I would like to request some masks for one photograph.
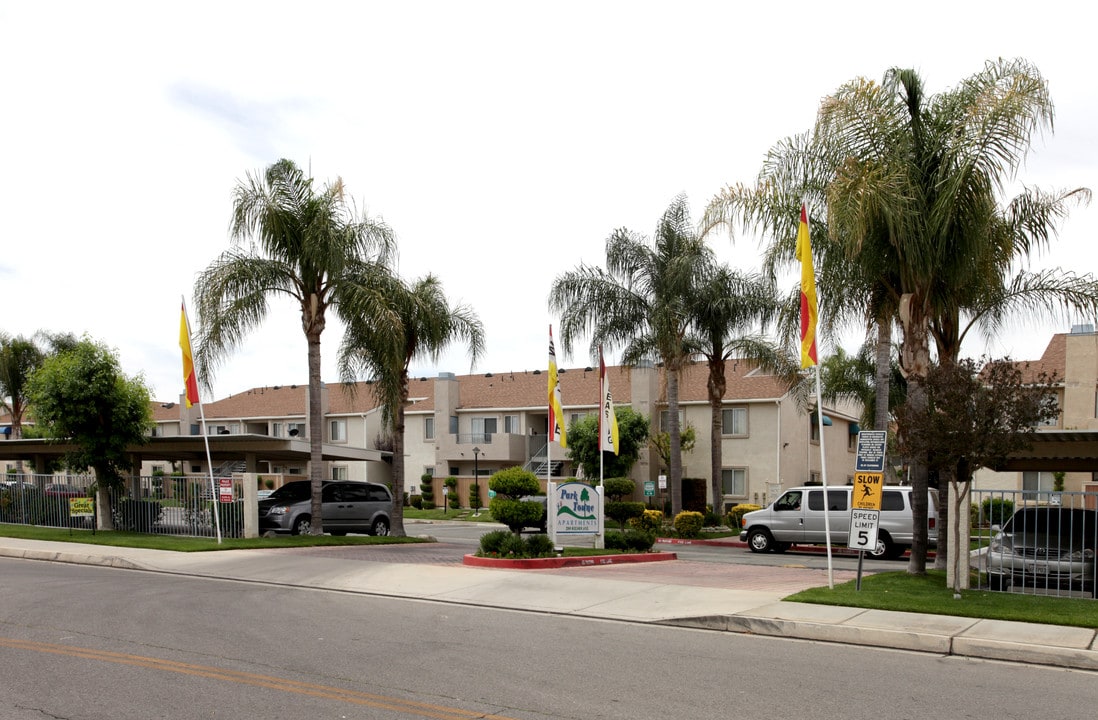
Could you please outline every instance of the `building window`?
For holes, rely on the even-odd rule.
[[[744,436],[748,435],[748,429],[747,420],[748,418],[747,407],[722,409],[722,434]]]
[[[457,476],[460,474],[460,470],[458,466],[450,466],[449,471],[449,475],[453,476]]]
[[[1024,471],[1022,479],[1022,488],[1023,492],[1051,492],[1054,488],[1054,479],[1052,473],[1039,471]]]
[[[330,427],[329,438],[331,442],[347,442],[346,420],[332,420],[330,423]]]
[[[289,437],[304,437],[305,433],[305,423],[287,423],[287,433]]]
[[[332,466],[332,480],[345,481],[349,479],[348,474],[348,468],[345,466]]]
[[[473,417],[471,420],[471,428],[473,437],[471,442],[476,443],[487,443],[491,442],[490,436],[497,433],[498,429],[498,421],[496,417]]]
[[[746,488],[746,468],[725,468],[721,470],[722,478],[722,494],[739,497],[746,497],[747,493]]]
[[[435,470],[434,466],[425,466],[423,474],[432,478],[434,477]]]
[[[1057,408],[1057,413],[1050,418],[1046,418],[1038,423],[1036,427],[1055,427],[1059,425],[1060,413],[1061,408],[1059,396],[1053,396],[1052,399]]]
[[[810,441],[818,444],[820,440],[820,430],[815,415],[810,415]]]
[[[191,465],[190,470],[191,474],[200,474],[202,471],[202,465]]]
[[[274,422],[276,423],[272,423],[271,432],[273,437],[283,437],[283,424],[279,422]]]
[[[504,415],[504,433],[511,434],[517,434],[521,433],[519,422],[519,415]]]
[[[858,433],[848,433],[848,451],[856,451],[858,439]]]
[[[449,417],[449,433],[452,435],[458,435],[459,429],[458,416],[454,415]]]
[[[424,418],[424,440],[434,440],[434,418],[429,416]]]
[[[660,416],[660,432],[669,432],[669,411],[661,411]],[[680,429],[684,427],[683,420],[683,414],[681,410],[678,413],[678,420]]]
[[[568,427],[569,427],[582,420],[587,416],[587,414],[579,413],[569,413],[568,418],[569,416]]]

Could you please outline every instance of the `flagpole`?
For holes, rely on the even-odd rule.
[[[199,397],[197,403],[199,407],[202,431],[209,474],[209,480],[214,511],[213,512],[217,543],[221,545],[222,539],[218,509],[220,500],[214,477],[211,453],[206,419],[204,413],[204,406]],[[182,311],[186,334],[185,363],[184,370],[186,374],[186,360],[191,357],[190,353],[192,348],[189,320],[186,309],[185,298],[182,298]],[[192,404],[188,392],[185,388],[185,395],[188,405]],[[195,383],[197,387],[197,370],[193,368],[193,359],[191,371],[195,374]]]

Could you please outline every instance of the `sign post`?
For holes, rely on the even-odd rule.
[[[860,591],[864,554],[865,550],[874,550],[878,542],[880,512],[883,493],[883,475],[887,435],[886,431],[859,431],[858,436],[855,475],[851,498],[851,514],[848,547],[859,551],[856,589]]]

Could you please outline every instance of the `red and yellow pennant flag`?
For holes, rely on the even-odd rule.
[[[802,368],[807,368],[818,364],[816,338],[818,308],[810,237],[806,205],[802,204],[800,219],[797,235],[795,256],[801,263],[800,308],[800,323],[801,357]]]
[[[601,409],[599,417],[599,451],[608,451],[619,455],[619,430],[613,406],[608,377],[602,353],[602,349],[600,345],[599,352],[601,398]]]
[[[548,433],[550,441],[559,441],[562,448],[567,448],[566,432],[564,426],[563,413],[561,403],[561,395],[557,373],[557,369],[554,345],[552,335],[552,328],[550,324],[549,333],[549,357],[548,380]]]
[[[185,401],[188,408],[200,402],[199,398],[197,377],[195,372],[191,347],[189,326],[184,302],[182,306],[179,343],[182,351],[183,371],[183,376],[185,388]]]

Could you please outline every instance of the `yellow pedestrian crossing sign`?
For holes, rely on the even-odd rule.
[[[857,472],[854,477],[854,484],[852,496],[852,508],[862,510],[880,510],[883,493],[883,473],[871,472]]]

